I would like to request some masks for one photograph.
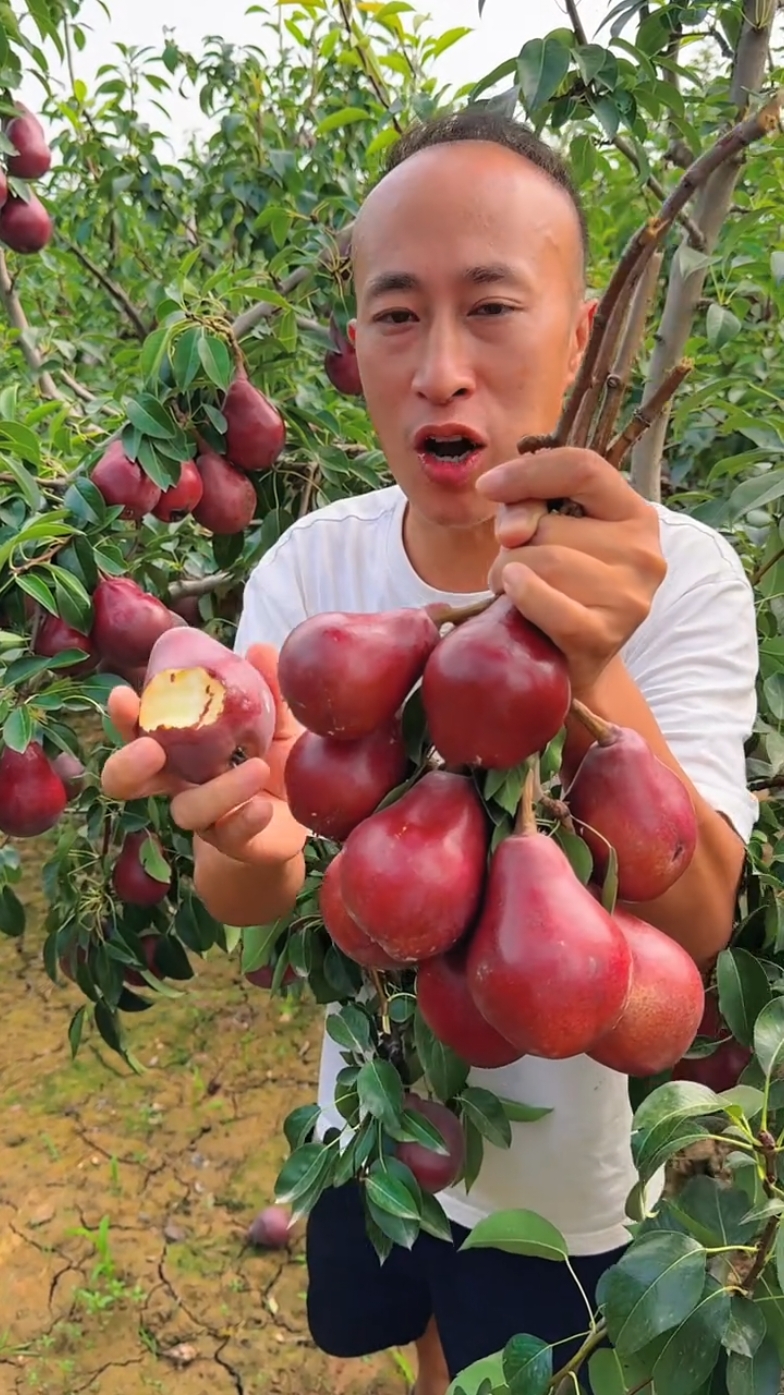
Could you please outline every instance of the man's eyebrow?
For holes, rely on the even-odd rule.
[[[421,281],[412,273],[400,271],[393,271],[380,274],[370,280],[366,292],[368,298],[377,298],[386,294],[398,291],[415,291],[421,289]],[[477,285],[484,285],[518,281],[518,277],[509,265],[502,263],[489,263],[466,268],[462,274],[461,280]]]

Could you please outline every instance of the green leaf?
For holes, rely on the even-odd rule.
[[[365,1111],[383,1122],[397,1122],[402,1114],[404,1093],[401,1079],[397,1071],[388,1061],[376,1059],[365,1062],[359,1072],[356,1085],[361,1107]]]
[[[784,251],[780,250],[776,250],[771,253],[770,260],[771,273],[776,284],[780,284],[784,279]]]
[[[722,1340],[726,1350],[748,1358],[753,1357],[764,1339],[767,1327],[764,1308],[739,1292],[732,1295],[729,1321]]]
[[[126,403],[126,414],[130,423],[143,435],[158,439],[172,439],[177,431],[175,422],[162,404],[150,394],[141,394],[137,400],[129,399]]]
[[[517,60],[517,78],[522,100],[529,114],[534,114],[554,95],[569,71],[571,56],[568,48],[551,36],[543,38],[533,38],[523,45]]]
[[[533,1212],[521,1208],[496,1212],[477,1223],[462,1244],[461,1249],[493,1248],[514,1254],[533,1256],[555,1261],[565,1260],[568,1252],[565,1240],[558,1230],[546,1219]]]
[[[10,938],[18,938],[23,935],[26,927],[26,915],[25,908],[10,886],[6,885],[0,888],[0,932]]]
[[[735,314],[726,307],[713,302],[708,308],[706,319],[706,332],[709,344],[714,348],[720,348],[734,339],[740,332],[742,328],[741,322]]]
[[[781,1383],[782,1369],[776,1347],[770,1339],[766,1338],[751,1358],[731,1351],[727,1364],[726,1378],[727,1384],[727,1395],[779,1395]]]
[[[523,1334],[512,1338],[504,1349],[502,1359],[503,1372],[511,1395],[546,1395],[553,1375],[553,1348],[536,1337]]]
[[[77,1055],[81,1041],[83,1031],[83,1027],[87,1009],[87,1004],[82,1004],[76,1011],[71,1019],[68,1030],[68,1035],[72,1058],[75,1059]]]
[[[36,435],[29,427],[13,421],[0,421],[0,450],[9,449],[22,460],[37,467],[41,462],[40,444]]]
[[[755,1054],[767,1079],[780,1079],[784,1073],[784,997],[779,996],[768,1004],[760,1013],[755,1023],[753,1040]]]
[[[460,1092],[468,1079],[469,1067],[453,1051],[438,1040],[424,1021],[418,1009],[414,1024],[415,1042],[418,1056],[434,1093],[442,1102],[447,1102]]]
[[[775,1247],[775,1258],[777,1277],[779,1285],[784,1291],[784,1226],[779,1222],[776,1238]]]
[[[321,1111],[318,1105],[312,1104],[297,1107],[287,1117],[284,1122],[284,1133],[291,1149],[295,1151],[307,1142],[320,1115]]]
[[[341,1047],[360,1056],[367,1054],[370,1049],[370,1023],[366,1014],[353,1004],[348,1004],[338,1013],[329,1013],[326,1022],[326,1032]]]
[[[283,1165],[275,1183],[275,1196],[278,1203],[283,1205],[296,1203],[302,1196],[328,1177],[334,1163],[335,1151],[318,1141],[305,1144],[293,1152]]]
[[[42,577],[34,573],[30,572],[20,575],[17,579],[17,584],[21,590],[33,597],[41,606],[53,615],[57,615],[57,608],[55,598],[52,591]]]
[[[156,380],[171,336],[171,327],[163,326],[149,333],[142,346],[139,357],[139,368],[143,377],[147,379]]]
[[[552,1107],[533,1106],[503,1097],[499,1097],[505,1113],[510,1122],[518,1122],[525,1123],[534,1122],[552,1113]]]
[[[765,971],[758,958],[743,949],[731,948],[720,953],[717,965],[717,975],[720,1011],[734,1037],[746,1047],[751,1047],[754,1039],[754,1024],[759,1014],[771,999],[771,988]]]
[[[201,331],[198,340],[198,354],[205,372],[211,381],[222,390],[226,390],[230,384],[233,374],[233,365],[231,355],[225,341]]]
[[[266,925],[246,927],[242,928],[242,943],[241,972],[245,974],[267,965],[273,948],[288,923],[285,917]]]
[[[447,1395],[478,1395],[484,1386],[492,1394],[497,1391],[504,1391],[506,1387],[502,1361],[502,1353],[498,1352],[474,1363],[460,1373],[448,1388]]]
[[[452,1244],[454,1239],[449,1219],[437,1197],[426,1191],[422,1191],[419,1199],[420,1203],[421,1228],[436,1238]]]
[[[355,107],[344,107],[326,117],[316,126],[315,131],[316,135],[322,135],[360,121],[371,121],[371,114],[363,108]]]
[[[706,1252],[692,1237],[673,1232],[655,1232],[638,1239],[607,1275],[604,1293],[604,1307],[609,1336],[621,1355],[635,1352],[663,1333],[685,1321],[701,1299],[706,1277]]]
[[[23,704],[14,708],[6,719],[2,731],[3,743],[18,753],[24,753],[32,739],[34,731],[34,724],[30,709]]]
[[[560,826],[555,835],[556,840],[563,850],[576,876],[583,885],[587,885],[591,878],[593,870],[593,857],[587,844],[579,837]]]
[[[369,1195],[366,1186],[364,1199],[367,1213],[378,1229],[394,1243],[410,1250],[415,1242],[420,1232],[420,1223],[418,1217],[404,1216],[386,1209],[378,1205],[373,1196]]]
[[[399,1177],[395,1176],[387,1169],[384,1160],[378,1159],[373,1164],[365,1181],[366,1193],[369,1201],[373,1202],[374,1206],[392,1215],[408,1220],[419,1220],[419,1208],[416,1198],[411,1190]]]
[[[704,1085],[689,1081],[677,1081],[662,1085],[642,1102],[634,1116],[633,1125],[634,1132],[644,1132],[669,1120],[692,1118],[721,1112],[721,1104],[717,1094]]]
[[[610,1349],[600,1349],[593,1353],[588,1362],[588,1370],[592,1395],[626,1395],[628,1387],[620,1359],[615,1351]]]
[[[728,1188],[709,1176],[698,1174],[690,1179],[680,1193],[671,1200],[671,1208],[684,1222],[692,1235],[701,1243],[709,1247],[741,1245],[748,1243],[754,1236],[757,1226],[754,1221],[744,1220],[748,1209],[746,1196],[736,1188]]]
[[[446,1156],[449,1151],[442,1136],[436,1126],[425,1116],[418,1111],[406,1109],[403,1113],[399,1124],[387,1124],[387,1128],[398,1141],[419,1143],[442,1156]]]
[[[42,495],[35,480],[22,463],[10,457],[3,457],[4,466],[13,477],[26,504],[31,511],[37,512],[41,506]]]
[[[729,1323],[730,1311],[730,1296],[712,1276],[708,1276],[702,1298],[686,1319],[667,1339],[654,1365],[654,1385],[669,1395],[693,1395],[711,1374],[718,1361],[723,1337]]]
[[[186,392],[195,378],[199,370],[200,362],[199,346],[202,334],[202,329],[194,327],[187,329],[178,336],[172,358],[172,369],[178,389],[182,392]]]
[[[458,1098],[465,1114],[488,1141],[498,1147],[510,1148],[512,1140],[511,1125],[500,1100],[489,1091],[478,1087],[466,1087]]]

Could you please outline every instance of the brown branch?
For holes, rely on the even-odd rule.
[[[689,215],[684,210],[677,214],[677,220],[682,224],[688,235],[689,244],[702,251],[705,247],[705,238],[703,232]],[[613,139],[614,146],[632,163],[640,174],[641,165],[633,145],[619,132]],[[657,177],[651,173],[645,179],[646,187],[662,202],[666,197],[666,190]],[[692,161],[688,159],[684,168],[688,168]]]
[[[43,369],[43,359],[29,337],[30,326],[8,269],[4,254],[0,250],[0,300],[11,324],[19,332],[19,342],[22,353],[44,396],[51,400],[69,402],[68,398],[60,391],[51,375]]]
[[[587,46],[588,42],[586,32],[577,8],[577,0],[566,0],[566,6],[567,12],[575,37],[580,45]]]
[[[317,259],[316,266],[309,264],[298,267],[283,281],[278,289],[281,296],[288,298],[296,289],[310,278],[318,265],[329,266],[347,255],[350,245],[354,225],[352,221],[338,233],[333,235],[335,244],[322,250]],[[266,301],[260,301],[236,317],[232,324],[233,333],[238,340],[244,338],[263,320],[280,312],[280,306]]]
[[[171,601],[191,597],[197,598],[215,592],[235,579],[229,572],[221,571],[205,577],[188,579],[172,583],[167,590],[167,599]]]
[[[361,37],[357,35],[350,11],[350,0],[338,0],[339,7],[349,41],[358,53],[361,65],[374,90],[377,99],[390,115],[392,103],[379,77],[374,71],[364,43]],[[402,134],[402,128],[397,117],[392,114],[392,123],[399,136]]]
[[[635,361],[644,337],[650,307],[658,282],[664,255],[659,249],[650,259],[633,295],[630,311],[625,324],[619,349],[611,372],[606,381],[604,399],[589,447],[598,454],[603,456],[608,447],[624,395],[627,389]]]
[[[621,468],[626,455],[635,443],[657,420],[694,366],[692,360],[682,360],[670,373],[654,394],[643,404],[637,408],[624,429],[609,446],[606,452],[606,460],[616,468]]]
[[[62,238],[64,244],[116,302],[124,312],[132,324],[139,338],[143,340],[148,336],[149,329],[145,324],[140,315],[124,291],[112,281],[90,257],[68,239]]]
[[[651,395],[683,353],[690,334],[707,275],[707,267],[689,270],[676,258],[672,265],[664,308],[648,370],[645,397]],[[741,115],[748,110],[750,95],[758,92],[766,81],[766,65],[776,8],[774,0],[744,0],[742,25],[736,51],[729,98]],[[716,246],[731,205],[741,168],[744,145],[740,143],[704,182],[694,213],[695,221],[705,235],[705,251],[710,254]],[[658,500],[661,494],[660,467],[670,414],[667,410],[633,451],[631,480],[642,497]],[[770,121],[769,129],[773,129],[777,120],[770,103],[760,114]],[[724,139],[731,139],[731,131]]]

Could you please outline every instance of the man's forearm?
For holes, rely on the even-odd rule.
[[[304,856],[301,852],[285,863],[268,865],[247,865],[229,858],[198,838],[194,836],[194,853],[195,861],[194,884],[196,892],[211,914],[224,924],[241,926],[269,924],[288,913],[294,905],[305,878]]]
[[[634,729],[645,738],[655,755],[681,777],[693,798],[698,827],[698,840],[694,858],[684,875],[662,898],[629,906],[630,911],[664,931],[682,944],[702,967],[707,967],[730,940],[736,895],[744,857],[744,844],[722,815],[715,811],[698,793],[669,748],[650,708],[619,658],[612,663],[590,691],[579,693],[580,700],[605,720]],[[565,777],[571,778],[593,739],[577,719],[569,718],[564,759]]]

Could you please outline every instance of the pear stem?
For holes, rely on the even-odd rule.
[[[593,712],[584,704],[574,697],[571,703],[570,711],[581,723],[592,736],[601,744],[606,744],[611,739],[613,730],[612,725]]]
[[[446,624],[457,626],[483,613],[499,598],[495,594],[490,597],[463,607],[451,607],[445,606],[439,610],[435,618],[435,622],[439,628]]]
[[[517,812],[514,833],[521,835],[529,835],[537,832],[537,825],[535,811],[535,795],[537,783],[537,761],[531,761],[528,767]]]
[[[381,975],[378,970],[371,970],[370,975],[380,1001],[382,1032],[387,1036],[391,1035],[391,1023],[389,1015],[389,1002]]]

